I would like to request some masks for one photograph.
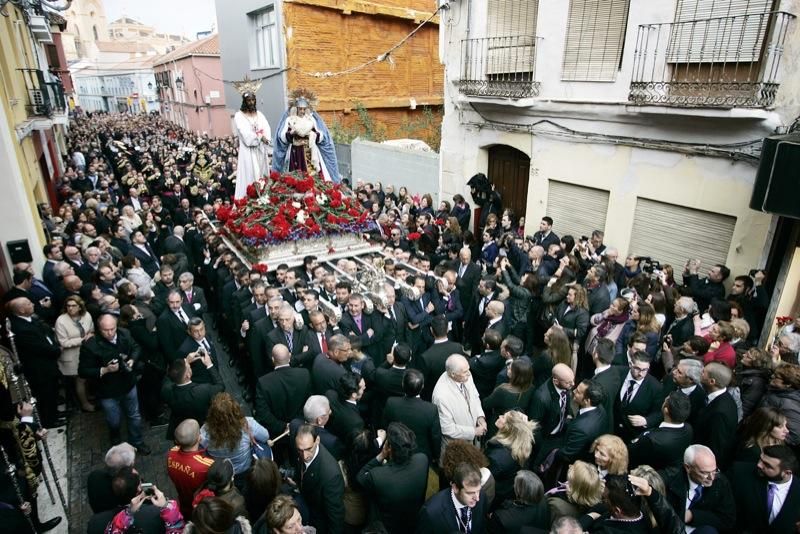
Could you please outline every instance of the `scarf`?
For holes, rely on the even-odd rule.
[[[615,315],[610,315],[601,321],[597,328],[597,335],[601,338],[605,338],[614,327],[627,321],[629,317],[627,311],[626,313]]]
[[[641,268],[637,268],[637,270],[636,271],[632,271],[626,267],[623,270],[624,276],[628,279],[634,278],[636,276],[642,273]]]

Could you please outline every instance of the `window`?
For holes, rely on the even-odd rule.
[[[676,25],[670,37],[670,45],[667,53],[669,62],[677,63],[757,62],[761,56],[764,41],[770,20],[769,13],[773,7],[773,0],[678,0],[675,18]]]
[[[503,37],[523,35],[528,36],[535,36],[538,10],[538,0],[489,0],[488,7],[488,37]]]
[[[630,0],[571,0],[569,10],[562,74],[562,80],[587,81],[614,81],[616,74],[619,69],[623,50]]]
[[[486,71],[488,75],[532,72],[535,57],[536,33],[536,22],[538,10],[538,0],[489,0],[488,7],[488,33]]]
[[[253,29],[252,36],[251,68],[255,69],[262,68],[270,68],[279,66],[278,49],[278,43],[277,26],[274,7],[270,6],[268,9],[249,15]]]

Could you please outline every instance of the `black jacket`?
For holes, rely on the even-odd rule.
[[[34,317],[29,321],[13,315],[10,318],[11,329],[14,334],[17,350],[25,373],[29,378],[34,377],[43,380],[54,379],[61,375],[57,363],[61,351],[56,337],[51,327],[41,320]]]
[[[505,367],[506,363],[501,355],[499,350],[487,350],[482,354],[469,359],[470,370],[472,374],[475,385],[482,399],[484,399],[490,395],[494,389],[498,373]]]
[[[179,385],[167,382],[162,390],[162,399],[170,408],[170,418],[166,433],[166,439],[172,440],[174,436],[174,430],[183,420],[191,418],[197,420],[201,427],[205,420],[213,397],[224,390],[224,386],[216,366],[212,366],[208,371],[211,381],[210,383],[197,383],[193,382],[183,385]]]
[[[493,503],[500,504],[506,500],[514,498],[514,479],[517,473],[522,467],[512,456],[511,452],[508,448],[491,439],[487,444],[484,452],[489,462],[489,468],[495,480],[495,496]]]
[[[438,413],[436,406],[419,398],[399,397],[394,397],[387,400],[383,413],[383,428],[387,428],[390,423],[399,422],[404,424],[413,431],[416,437],[417,451],[425,454],[431,462],[438,462],[440,453],[441,441],[441,431]]]
[[[795,474],[783,505],[772,523],[768,523],[767,506],[767,481],[764,477],[759,475],[757,468],[752,464],[746,463],[735,463],[730,473],[731,480],[735,481],[733,488],[734,497],[737,513],[737,531],[746,534],[774,534],[795,532],[795,526],[800,519],[800,480]]]
[[[629,457],[629,467],[632,469],[640,465],[648,465],[657,470],[680,466],[683,462],[683,455],[687,447],[692,444],[693,431],[687,423],[682,428],[664,427],[659,427],[644,433],[639,437],[635,439],[628,445]]]
[[[257,382],[255,400],[255,419],[268,429],[270,436],[276,436],[282,434],[290,420],[303,417],[303,405],[311,393],[311,381],[310,374],[307,369],[288,367],[281,367],[261,377]]]
[[[581,460],[591,463],[593,459],[590,448],[595,439],[604,433],[607,426],[607,416],[604,407],[600,406],[595,409],[576,416],[568,425],[563,445],[557,453],[559,459],[564,462],[570,464],[577,460]]]
[[[307,503],[312,515],[311,523],[317,530],[318,534],[338,534],[344,532],[344,482],[341,470],[335,458],[326,450],[324,446],[320,444],[318,455],[300,478],[298,482],[301,494]],[[299,465],[300,469],[303,470],[303,465]]]
[[[378,514],[388,532],[397,534],[413,532],[417,525],[417,513],[424,503],[428,473],[428,458],[423,454],[415,452],[405,465],[398,465],[390,461],[382,466],[377,459],[373,459],[360,470],[357,476],[358,482],[377,507]]]
[[[124,329],[118,327],[116,345],[101,335],[96,335],[82,344],[80,352],[78,373],[82,378],[97,379],[96,396],[101,399],[122,397],[130,391],[135,385],[137,380],[135,372],[140,355],[140,348],[133,340],[131,335]],[[106,373],[101,377],[101,368],[106,366],[115,358],[119,364],[119,371],[112,373]],[[132,371],[125,363],[132,359]]]
[[[616,434],[622,438],[627,443],[647,429],[656,427],[662,420],[661,409],[663,401],[662,388],[660,383],[648,373],[630,403],[624,406],[619,393],[615,396],[614,417],[616,428]],[[644,416],[647,421],[646,427],[633,427],[627,418],[631,415]],[[626,391],[629,385],[625,383],[627,373],[623,367],[620,375],[624,378],[619,392]]]
[[[319,354],[314,360],[311,373],[312,382],[312,386],[314,394],[324,395],[327,391],[332,389],[338,391],[339,385],[339,378],[346,373],[346,368],[329,357],[325,354]]]
[[[415,359],[414,366],[424,374],[424,379],[425,383],[422,396],[426,400],[431,400],[432,393],[437,381],[445,370],[445,363],[448,357],[454,354],[464,354],[462,346],[458,343],[447,341],[439,343],[435,343],[429,348],[419,357]]]
[[[736,403],[729,393],[726,391],[715,398],[699,413],[695,428],[695,443],[699,443],[707,446],[714,452],[718,466],[722,469],[727,469],[732,462],[736,441],[736,431],[738,423],[738,413]]]
[[[179,357],[179,350],[181,345],[189,336],[187,330],[187,325],[184,325],[174,312],[167,307],[161,314],[158,319],[156,324],[159,343],[165,358],[168,363]],[[195,316],[193,310],[188,306],[184,304],[182,308],[189,321]]]
[[[688,526],[709,526],[723,532],[733,529],[736,519],[736,511],[731,486],[724,474],[719,474],[710,487],[704,488],[701,498],[691,506],[694,521]],[[686,501],[690,486],[688,477],[683,465],[660,472],[666,488],[666,499],[675,511],[679,518],[683,518],[686,510]]]
[[[429,499],[419,512],[416,534],[449,533],[460,532],[455,508],[452,497],[452,490],[448,488],[439,492]],[[481,490],[479,501],[472,510],[471,533],[476,534],[483,534],[486,528],[487,502],[485,492]]]
[[[767,390],[771,372],[767,369],[763,369],[744,367],[738,367],[735,372],[736,382],[739,388],[740,392],[743,414],[743,418],[748,417],[760,404],[763,397]]]
[[[604,433],[614,433],[614,411],[615,399],[619,396],[620,389],[624,376],[621,376],[620,370],[612,367],[591,376],[591,380],[596,383],[602,386],[605,396],[603,406],[606,413],[606,426]]]

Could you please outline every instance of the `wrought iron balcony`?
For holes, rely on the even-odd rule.
[[[740,107],[759,108],[772,106],[779,87],[778,74],[788,28],[794,15],[783,12],[764,13],[712,18],[670,23],[639,25],[634,56],[634,64],[629,100],[638,105],[659,105],[685,107],[714,107],[727,108]]]
[[[52,81],[47,81],[47,76],[43,71],[35,69],[18,69],[23,73],[29,98],[28,110],[32,115],[51,116],[56,112],[64,111],[66,105],[65,96],[62,83],[55,76],[51,76]]]
[[[540,84],[536,79],[536,48],[538,37],[527,35],[518,36],[477,38],[462,40],[462,75],[458,85],[462,94],[478,96],[492,96],[514,98],[538,97]]]

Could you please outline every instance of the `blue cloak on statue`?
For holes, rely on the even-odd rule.
[[[309,110],[314,118],[320,138],[315,142],[329,179],[335,183],[341,183],[341,178],[338,168],[338,163],[334,143],[325,122],[317,112]],[[272,170],[279,172],[289,172],[290,144],[286,139],[287,120],[290,115],[291,109],[287,109],[283,115],[275,131],[273,142]]]

